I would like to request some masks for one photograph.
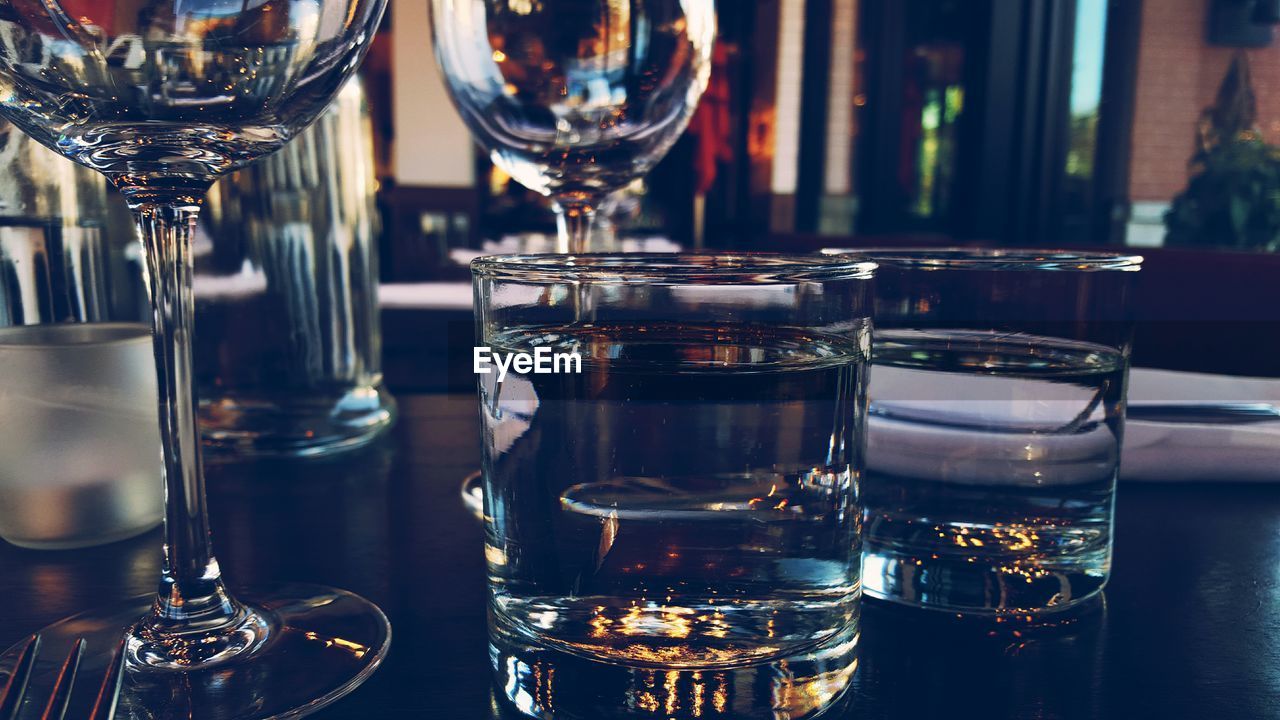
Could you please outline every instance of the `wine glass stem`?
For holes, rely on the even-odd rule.
[[[152,623],[177,630],[196,625],[207,628],[234,621],[243,611],[224,590],[216,558],[212,555],[193,384],[193,366],[191,344],[194,311],[191,246],[200,204],[181,200],[170,203],[147,203],[131,205],[145,246],[147,286],[153,318],[153,347],[156,364],[160,435],[162,440],[166,514],[165,519],[164,569]]]
[[[558,234],[556,249],[558,253],[571,253],[578,254],[588,252],[591,246],[591,238],[593,234],[597,215],[595,203],[576,201],[557,201],[555,205]]]

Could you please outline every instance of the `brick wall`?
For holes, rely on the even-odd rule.
[[[1202,109],[1213,101],[1234,49],[1209,46],[1204,39],[1209,0],[1148,0],[1144,3],[1139,56],[1130,184],[1131,201],[1167,202],[1187,184],[1187,163],[1194,150],[1197,122]],[[1254,89],[1257,97],[1259,126],[1270,143],[1280,143],[1280,31],[1273,47],[1249,51]]]

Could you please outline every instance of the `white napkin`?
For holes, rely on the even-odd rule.
[[[1210,424],[1155,422],[1130,419],[1126,424],[1121,476],[1125,480],[1163,481],[1226,481],[1269,482],[1280,481],[1280,420],[1238,424]],[[1232,402],[1267,403],[1280,407],[1280,379],[1241,377],[1136,368],[1130,372],[1129,405]]]
[[[1075,484],[1098,480],[1114,460],[1113,437],[1098,407],[1091,407],[1089,395],[1067,385],[1051,386],[975,376],[956,383],[954,377],[880,366],[873,370],[871,388],[873,412],[868,424],[868,467],[873,471],[933,479],[950,483],[1030,487]],[[1149,481],[1280,481],[1280,420],[1240,423],[1206,423],[1141,420],[1130,417],[1125,426],[1121,479]],[[1280,407],[1280,379],[1238,377],[1134,368],[1130,371],[1129,405],[1136,406],[1224,403],[1269,403]],[[990,420],[997,419],[1004,432],[987,431]],[[1066,433],[1059,431],[1075,422],[1078,432]]]
[[[470,282],[456,282],[384,283],[379,286],[378,294],[379,306],[385,309],[458,310],[466,311],[472,309],[472,286]]]
[[[1041,487],[1081,484],[1111,479],[1117,452],[1115,434],[1106,419],[1097,391],[1082,387],[1003,377],[941,373],[887,366],[874,366],[871,377],[872,412],[868,422],[867,464],[872,472],[931,479],[957,485]]]

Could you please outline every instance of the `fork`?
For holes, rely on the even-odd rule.
[[[24,698],[27,692],[32,672],[41,644],[41,636],[37,634],[30,637],[24,645],[12,673],[0,690],[0,720],[16,720]],[[82,637],[76,640],[60,667],[48,700],[40,716],[41,720],[64,720],[86,642]],[[114,651],[87,720],[111,720],[115,714],[123,678],[124,648],[123,638]]]

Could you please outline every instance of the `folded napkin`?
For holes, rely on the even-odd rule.
[[[1238,423],[1154,422],[1131,417],[1126,424],[1121,476],[1125,480],[1163,481],[1219,481],[1264,482],[1280,481],[1280,420]],[[1280,406],[1280,379],[1241,377],[1135,368],[1130,372],[1129,403],[1131,407],[1180,404],[1261,403]]]
[[[1088,388],[973,375],[957,383],[956,376],[880,366],[874,369],[871,382],[872,410],[868,425],[868,467],[872,471],[958,484],[1039,487],[1088,483],[1107,477],[1114,461],[1114,436],[1099,400]],[[1234,403],[1280,407],[1280,379],[1248,378],[1134,368],[1131,372],[1128,397],[1131,410],[1124,432],[1121,477],[1129,481],[1280,481],[1280,419],[1260,419],[1256,416],[1213,420],[1194,411]],[[1174,410],[1155,420],[1139,410]]]
[[[451,310],[469,311],[472,307],[472,285],[468,281],[454,282],[384,283],[379,286],[379,306],[384,309]]]
[[[957,485],[1040,487],[1076,485],[1109,481],[1117,459],[1116,429],[1107,424],[1101,388],[1003,376],[944,373],[880,365],[872,368],[867,453],[868,468],[876,473],[934,480]]]

